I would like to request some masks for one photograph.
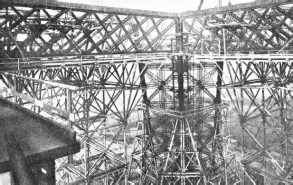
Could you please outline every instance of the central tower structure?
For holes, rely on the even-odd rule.
[[[183,46],[188,44],[185,41],[189,35],[183,32],[183,28],[182,21],[178,20],[176,27],[176,44],[175,49],[172,53],[172,83],[173,100],[170,104],[169,109],[165,107],[165,109],[156,111],[155,115],[164,117],[163,121],[172,131],[170,135],[165,161],[161,178],[161,184],[195,184],[199,183],[203,184],[214,181],[218,182],[224,180],[222,175],[224,171],[225,163],[223,152],[222,140],[220,134],[222,120],[222,116],[221,112],[225,105],[221,103],[220,90],[216,88],[216,84],[210,83],[212,79],[218,76],[218,83],[221,83],[221,63],[209,63],[201,61],[195,61],[191,54],[186,53]],[[216,176],[219,178],[212,178]]]

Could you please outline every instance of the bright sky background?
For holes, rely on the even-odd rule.
[[[155,11],[172,12],[182,12],[190,10],[196,10],[200,1],[201,0],[57,0],[60,1],[65,2],[69,2],[85,4],[99,5],[102,6],[117,7],[134,9],[151,10]],[[218,0],[204,0],[203,4],[202,9],[218,7]],[[256,1],[254,0],[230,0],[231,4],[236,4],[250,2]],[[227,7],[229,0],[222,0],[222,5]]]

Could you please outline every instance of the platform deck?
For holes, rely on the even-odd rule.
[[[11,132],[15,135],[16,139],[20,145],[23,152],[26,157],[27,161],[31,164],[45,160],[50,159],[55,159],[69,155],[78,152],[80,149],[79,143],[76,140],[76,136],[74,132],[46,118],[44,118],[31,111],[9,102],[1,98],[0,99],[0,169],[0,173],[10,171],[10,163],[6,149],[6,145],[4,137],[4,133],[11,133]]]

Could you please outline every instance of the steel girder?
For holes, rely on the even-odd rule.
[[[250,50],[270,50],[291,49],[291,4],[282,1],[285,5],[274,4],[213,12],[209,14],[171,16],[145,13],[126,13],[96,9],[51,4],[37,3],[33,6],[24,3],[7,3],[0,6],[0,40],[4,49],[1,55],[5,57],[22,57],[22,59],[2,60],[2,66],[15,65],[11,68],[5,67],[7,71],[12,70],[13,74],[7,72],[0,75],[7,86],[7,98],[14,97],[15,101],[40,113],[52,114],[55,120],[63,119],[63,124],[75,128],[80,135],[84,153],[80,156],[71,156],[61,161],[57,171],[63,182],[86,183],[92,181],[98,183],[115,183],[125,179],[125,181],[156,182],[156,178],[162,177],[162,182],[177,183],[188,182],[193,184],[194,180],[189,181],[172,171],[188,172],[180,166],[187,167],[191,162],[199,167],[200,174],[213,174],[205,176],[207,182],[225,182],[233,183],[240,180],[245,183],[263,183],[273,179],[279,182],[291,183],[291,135],[286,131],[290,129],[290,76],[291,64],[284,59],[278,58],[279,62],[270,61],[271,56],[256,58],[262,61],[255,64],[255,59],[233,59],[190,56],[181,52],[214,52]],[[237,166],[237,157],[227,157],[219,130],[222,121],[222,109],[216,106],[221,104],[221,89],[227,89],[222,94],[232,101],[241,130],[256,144],[249,147],[250,151],[243,150],[244,156],[242,162],[243,166]],[[182,150],[176,150],[180,145],[177,141],[168,143],[170,147],[168,151],[159,151],[164,138],[152,137],[152,132],[163,135],[160,130],[165,129],[173,131],[174,138],[180,138],[188,127],[188,119],[176,116],[176,112],[162,111],[167,108],[176,109],[177,103],[190,105],[199,112],[208,110],[210,114],[215,115],[212,124],[198,118],[209,118],[196,112],[191,119],[198,136],[190,136],[190,132],[180,141],[190,143],[194,139],[198,142],[196,146],[190,145]],[[95,54],[103,54],[168,51],[171,36],[166,33],[175,33],[176,39],[175,52],[172,65],[156,62],[149,58],[150,63],[137,61],[137,57],[130,56],[132,63],[122,57],[117,61],[115,56],[95,58]],[[134,138],[133,151],[130,159],[126,145],[128,137],[129,121],[139,99],[143,99],[143,124],[150,127],[141,129],[144,134]],[[149,109],[160,115],[171,115],[178,125],[172,125],[168,128],[148,122],[150,113]],[[162,168],[159,156],[171,156],[164,162],[167,167],[175,163],[175,168]],[[112,150],[117,145],[123,145],[122,156]],[[117,119],[116,124],[107,123],[109,113]],[[24,58],[28,56],[45,56],[48,58]],[[193,155],[183,154],[192,147]],[[68,56],[88,54],[84,58]],[[188,159],[180,165],[176,159]],[[273,135],[275,140],[268,140],[267,134]],[[251,125],[253,120],[261,125]],[[218,181],[213,179],[214,175],[220,177]],[[154,172],[159,169],[163,169],[160,174]],[[112,128],[114,135],[107,132]],[[118,105],[121,99],[123,106]],[[169,180],[168,173],[173,177]],[[197,156],[196,150],[201,150]],[[189,65],[189,61],[196,61]],[[263,88],[268,83],[269,87]]]
[[[151,120],[151,126],[154,137],[153,142],[156,143],[153,154],[158,156],[161,163],[157,163],[160,170],[160,184],[190,184],[216,182],[225,182],[226,177],[225,174],[226,159],[224,154],[225,142],[218,129],[222,129],[225,122],[223,111],[227,105],[217,101],[217,92],[216,85],[218,74],[218,65],[213,63],[197,61],[191,56],[173,54],[171,65],[162,65],[153,69],[161,69],[153,72],[150,70],[146,76],[154,80],[150,85],[154,84],[157,88],[150,96],[150,112],[152,113]],[[183,88],[180,84],[179,73],[183,73]],[[180,105],[178,101],[184,101],[184,110],[180,110]],[[179,88],[182,88],[183,96],[182,100],[180,100]],[[183,59],[182,63],[177,62]]]
[[[4,96],[44,116],[54,120],[77,131],[79,137],[82,145],[83,152],[58,161],[57,173],[58,183],[85,183],[94,182],[98,184],[103,183],[112,183],[124,181],[134,181],[137,179],[145,179],[149,171],[144,165],[139,166],[140,171],[135,171],[136,167],[132,164],[133,160],[132,156],[141,156],[138,159],[148,160],[143,152],[151,150],[151,141],[146,146],[147,132],[141,129],[148,126],[147,122],[141,125],[137,122],[143,122],[149,119],[146,112],[138,121],[137,114],[143,109],[137,109],[137,106],[141,101],[147,89],[151,89],[143,82],[144,74],[149,66],[154,65],[160,65],[165,60],[169,61],[166,55],[141,55],[133,56],[117,56],[111,59],[99,56],[99,60],[92,58],[91,61],[83,59],[76,63],[74,61],[64,59],[63,61],[59,58],[53,67],[44,68],[40,66],[30,70],[26,69],[17,74],[10,71],[1,73],[2,80],[6,85]],[[136,138],[141,138],[140,144],[144,148],[132,147],[136,145]],[[130,128],[137,128],[136,133]],[[59,64],[59,68],[55,67]]]
[[[0,5],[0,28],[1,58],[10,57],[24,57],[72,55],[104,54],[109,53],[124,53],[147,52],[170,51],[170,41],[164,36],[168,33],[174,33],[175,17],[157,14],[144,14],[143,12],[134,14],[127,14],[116,12],[110,12],[101,11],[101,7],[98,9],[86,7],[74,8],[74,4],[62,7],[37,4],[13,2],[9,1]]]
[[[170,34],[174,34],[176,22],[179,18],[183,23],[184,29],[180,32],[186,32],[190,34],[185,36],[185,47],[189,48],[191,52],[208,51],[218,52],[224,46],[223,37],[225,37],[227,51],[258,50],[281,50],[290,49],[292,41],[291,17],[292,3],[285,1],[275,3],[253,4],[244,6],[236,5],[229,8],[210,11],[205,10],[194,13],[187,12],[177,15],[142,11],[141,13],[129,10],[123,13],[117,9],[109,9],[101,7],[78,6],[74,4],[51,3],[45,4],[41,2],[31,5],[25,1],[11,1],[1,4],[0,32],[1,36],[2,57],[41,56],[76,55],[98,53],[120,53],[143,52],[170,51]]]
[[[225,43],[225,48],[228,52],[243,51],[254,51],[261,52],[264,50],[288,50],[292,49],[292,35],[293,31],[291,27],[292,21],[292,3],[286,2],[282,3],[273,3],[266,6],[250,6],[242,7],[237,5],[226,8],[225,11],[220,9],[212,11],[205,10],[193,13],[182,13],[180,18],[184,20],[185,32],[189,33],[186,37],[186,45],[190,52],[198,52],[196,53],[205,52],[223,52]]]
[[[223,122],[221,115],[212,119],[218,105],[214,105],[217,94],[215,82],[217,78],[218,66],[208,62],[197,62],[189,56],[184,56],[184,66],[177,62],[179,56],[175,55],[170,58],[163,54],[155,54],[149,55],[142,54],[138,55],[114,55],[110,58],[106,56],[64,57],[46,58],[18,59],[7,59],[1,75],[2,80],[6,85],[6,98],[14,97],[15,101],[41,114],[73,128],[80,136],[84,153],[60,161],[57,171],[61,179],[59,182],[69,182],[82,183],[92,181],[98,183],[116,182],[126,179],[133,182],[148,183],[153,183],[171,171],[164,170],[163,165],[171,162],[172,154],[165,151],[167,144],[176,149],[179,145],[163,138],[173,129],[175,139],[188,124],[192,132],[197,134],[183,140],[190,144],[188,141],[197,141],[192,150],[185,158],[186,163],[198,164],[203,163],[203,170],[208,174],[206,178],[209,182],[215,173],[223,182],[225,161],[223,154],[222,137],[217,130]],[[159,124],[154,120],[150,122],[150,117],[157,115],[164,117],[166,110],[178,110],[178,84],[179,68],[186,72],[183,76],[184,81],[184,101],[187,106],[189,120],[178,119],[175,112],[170,111],[180,123],[181,127],[173,127],[170,122],[167,127]],[[128,140],[133,140],[133,149],[121,149],[123,158],[115,152],[115,146],[127,146],[122,141],[132,145]],[[136,111],[144,113],[138,123],[131,121]],[[198,177],[193,177],[185,181],[192,183]],[[136,106],[141,100],[143,104],[137,111]],[[116,117],[114,123],[109,123],[110,117]],[[20,73],[14,73],[12,69],[18,67]],[[174,180],[179,182],[183,180],[179,176]],[[133,136],[129,135],[130,127],[134,133]],[[109,135],[109,130],[113,130],[113,135]],[[165,155],[171,155],[169,159],[164,158]],[[216,151],[220,155],[213,155]],[[215,162],[218,166],[212,166]],[[202,169],[199,173],[203,174]]]
[[[33,5],[23,0],[6,2],[1,5],[0,31],[1,37],[2,57],[37,56],[76,55],[98,53],[118,53],[143,52],[170,51],[170,42],[168,34],[174,34],[176,21],[179,19],[183,22],[184,28],[181,32],[186,32],[192,34],[185,37],[186,41],[185,46],[189,48],[191,52],[208,51],[219,52],[219,47],[223,48],[223,37],[225,37],[227,51],[233,51],[256,50],[278,50],[290,49],[292,41],[291,17],[292,3],[285,1],[270,3],[238,5],[211,11],[188,12],[179,14],[175,14],[143,11],[139,12],[126,9],[124,13],[121,10],[101,7],[79,6],[75,4],[53,2],[47,3],[41,2],[37,2]]]
[[[234,137],[240,143],[236,153],[242,152],[242,157],[237,159],[242,165],[242,175],[238,174],[244,184],[263,184],[292,183],[292,172],[291,168],[292,164],[292,137],[290,133],[291,127],[292,104],[291,101],[292,66],[291,61],[292,59],[290,55],[283,56],[281,55],[226,55],[226,56],[211,58],[211,56],[202,57],[204,56],[194,57],[198,60],[213,62],[224,61],[223,79],[222,77],[223,84],[218,88],[221,88],[223,98],[229,100],[232,107],[230,118],[227,118],[231,125],[235,124],[233,133]]]
[[[208,15],[186,16],[185,21],[186,30],[190,33],[186,36],[187,52],[207,53],[205,52],[225,53],[243,53],[243,59],[241,55],[234,58],[229,55],[226,55],[217,59],[212,56],[207,56],[206,59],[199,57],[195,60],[214,62],[223,61],[223,85],[218,86],[222,91],[222,95],[225,99],[230,100],[234,108],[230,111],[232,116],[228,120],[231,124],[234,122],[241,126],[233,131],[232,135],[236,136],[242,132],[242,137],[235,137],[243,148],[234,149],[234,159],[230,157],[231,161],[230,168],[239,169],[233,172],[237,180],[244,184],[266,184],[271,183],[275,184],[280,183],[291,184],[291,169],[292,161],[290,161],[292,155],[290,137],[287,133],[290,126],[291,107],[290,103],[291,95],[290,85],[291,73],[291,65],[290,58],[278,56],[273,57],[274,54],[282,53],[282,50],[291,49],[292,36],[292,30],[290,27],[292,16],[291,18],[292,4],[287,2],[283,5],[275,4],[264,6],[249,7],[241,9],[232,9],[228,11],[216,11]],[[272,53],[272,55],[263,56],[251,55],[254,53]],[[237,157],[240,153],[237,151],[242,151],[242,157]],[[240,162],[243,166],[236,165]]]

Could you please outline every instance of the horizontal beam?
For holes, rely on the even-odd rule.
[[[228,60],[237,61],[249,61],[260,62],[264,62],[264,60],[267,60],[267,62],[273,61],[276,62],[288,62],[293,61],[293,55],[291,54],[238,54],[232,55],[226,54],[228,55],[189,55],[192,56],[195,60],[204,61],[230,61]]]
[[[5,92],[8,93],[13,96],[18,97],[33,104],[34,105],[38,106],[43,109],[51,113],[51,114],[55,114],[59,115],[64,118],[67,119],[71,118],[70,117],[70,113],[66,111],[45,103],[40,100],[31,97],[22,93],[17,92],[15,89],[12,89],[4,87]]]
[[[63,88],[64,89],[68,89],[74,91],[79,90],[79,87],[65,84],[60,83],[51,81],[38,79],[36,78],[32,78],[24,76],[11,73],[4,72],[6,73],[3,74],[7,75],[11,75],[10,76],[22,79],[24,79],[40,83],[48,85],[55,87]]]
[[[157,54],[140,54],[118,55],[119,56],[113,55],[112,56],[106,55],[101,55],[93,56],[95,55],[81,56],[73,56],[63,57],[65,56],[51,58],[46,57],[32,58],[18,58],[4,59],[0,60],[0,72],[6,72],[16,70],[22,70],[52,68],[57,68],[62,66],[65,67],[86,66],[99,65],[105,65],[109,64],[114,65],[132,63],[150,63],[148,62],[154,63],[157,61],[161,61],[168,60],[168,53],[159,53]]]
[[[227,6],[216,8],[207,9],[198,11],[190,11],[184,12],[179,14],[179,17],[184,18],[196,17],[203,16],[211,15],[215,14],[219,14],[229,12],[233,12],[245,10],[250,9],[254,9],[259,8],[272,6],[284,4],[288,4],[291,2],[292,4],[292,1],[290,0],[268,0],[264,1],[261,1],[248,3],[238,4],[237,5]]]
[[[218,14],[228,12],[232,12],[250,9],[279,5],[283,4],[287,4],[291,2],[290,0],[270,0],[246,3],[229,6],[227,6],[216,8],[207,9],[198,11],[189,11],[180,13],[164,12],[153,11],[145,10],[140,10],[124,8],[118,8],[102,6],[94,5],[80,4],[76,3],[62,2],[55,0],[0,0],[0,4],[9,4],[25,6],[30,7],[38,7],[45,8],[62,9],[67,8],[73,10],[78,10],[93,11],[101,13],[110,13],[126,15],[133,15],[150,16],[154,17],[175,18],[181,18],[196,17],[206,15]]]
[[[79,10],[92,11],[102,13],[110,13],[128,15],[152,16],[155,17],[173,18],[177,18],[179,14],[175,13],[167,12],[162,12],[143,10],[139,10],[123,8],[116,8],[103,6],[93,5],[82,4],[65,2],[61,2],[57,0],[0,0],[0,4],[10,4],[37,8],[38,7],[43,8],[64,9],[64,8],[74,10]]]

